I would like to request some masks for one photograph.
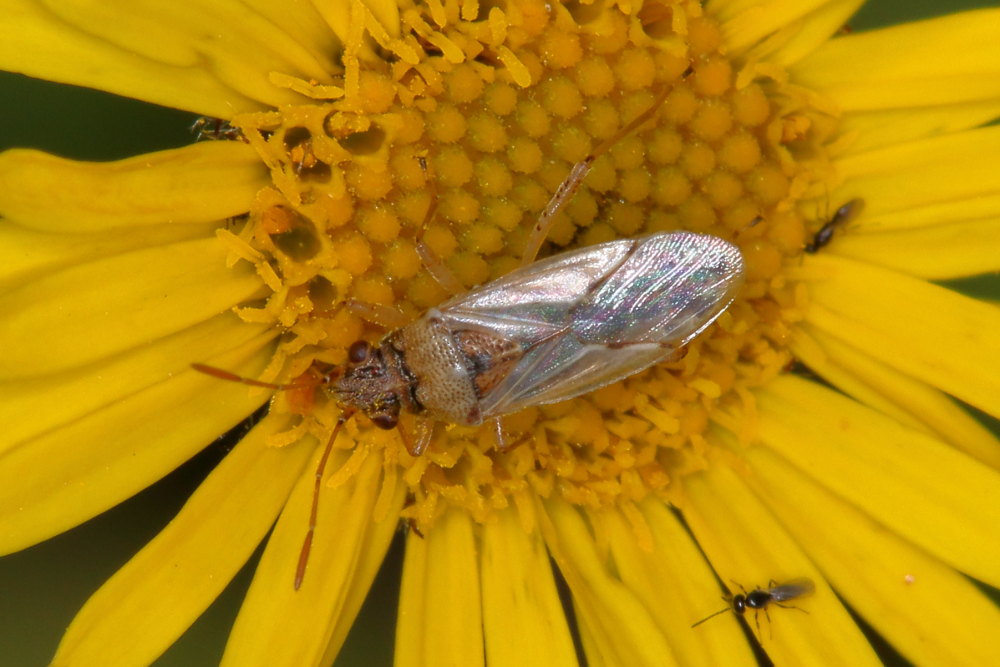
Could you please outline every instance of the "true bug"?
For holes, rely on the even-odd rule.
[[[811,241],[804,246],[804,251],[811,254],[816,252],[830,243],[837,228],[844,226],[859,215],[864,206],[864,200],[860,198],[854,198],[838,208],[830,220],[823,225],[816,233]]]
[[[574,167],[543,210],[533,228],[520,268],[490,283],[457,296],[388,333],[377,345],[358,340],[347,349],[347,364],[322,375],[319,386],[343,408],[318,467],[310,523],[300,557],[294,586],[301,584],[314,530],[320,483],[330,450],[342,425],[358,411],[366,415],[380,429],[397,427],[401,411],[418,416],[416,437],[406,445],[413,455],[421,454],[431,439],[434,421],[468,426],[493,421],[499,448],[505,447],[500,416],[531,406],[566,400],[628,377],[670,356],[711,324],[732,302],[745,277],[742,255],[733,244],[713,236],[688,232],[660,233],[594,245],[533,262],[554,218],[581,184],[596,157],[652,116],[666,95],[666,90],[650,107]],[[278,389],[303,386],[266,384],[196,363],[195,368],[221,378]],[[347,304],[374,321],[390,323],[393,315],[375,306]],[[421,254],[435,278],[446,270],[420,242]],[[439,283],[458,282],[444,277]]]
[[[743,593],[723,596],[728,606],[692,624],[693,628],[716,616],[728,611],[741,616],[749,609],[754,610],[755,614],[754,619],[758,635],[760,637],[759,614],[762,610],[770,624],[770,620],[767,608],[772,603],[780,607],[796,609],[800,608],[781,603],[812,594],[816,588],[809,578],[800,578],[781,584],[772,579],[769,583],[768,588],[758,588],[748,592],[740,584],[736,584]]]

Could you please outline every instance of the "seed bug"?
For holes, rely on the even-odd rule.
[[[693,628],[718,615],[730,611],[740,616],[744,615],[747,609],[752,609],[755,613],[754,618],[758,636],[760,636],[759,613],[763,611],[769,624],[770,620],[767,609],[770,604],[785,608],[795,609],[808,613],[799,608],[781,603],[812,594],[816,588],[809,578],[800,578],[781,584],[772,579],[769,583],[768,588],[758,588],[748,592],[740,584],[736,584],[743,593],[722,596],[728,606],[698,621],[691,626]]]
[[[743,258],[737,247],[716,236],[680,231],[612,241],[559,254],[537,262],[532,262],[554,219],[583,181],[596,157],[655,114],[668,89],[649,108],[574,167],[539,216],[519,268],[494,281],[454,297],[409,323],[396,321],[391,308],[348,302],[347,307],[375,322],[396,327],[375,344],[359,340],[348,347],[346,365],[321,375],[320,388],[343,409],[317,468],[311,517],[295,578],[296,590],[301,585],[313,536],[321,480],[330,450],[343,424],[358,411],[383,430],[397,427],[402,412],[416,416],[414,437],[402,436],[412,456],[420,455],[430,443],[435,422],[473,426],[492,421],[499,449],[507,448],[500,417],[533,406],[564,401],[631,376],[671,356],[710,325],[731,303],[744,280]],[[196,369],[224,379],[277,389],[301,386],[263,383],[199,364]],[[435,278],[448,271],[419,240],[420,254]],[[433,216],[433,198],[426,217]]]
[[[826,223],[817,231],[813,238],[804,248],[804,252],[812,254],[829,244],[838,228],[843,227],[859,215],[864,206],[864,200],[860,198],[855,198],[842,205]]]

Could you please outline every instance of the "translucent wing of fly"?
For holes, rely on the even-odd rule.
[[[685,232],[673,232],[601,244],[557,256],[532,264],[441,306],[441,315],[455,329],[467,328],[480,329],[519,343],[524,353],[517,365],[480,400],[483,416],[508,413],[533,405],[564,400],[627,377],[661,360],[701,332],[729,305],[743,281],[743,260],[736,246],[716,237]]]
[[[799,578],[771,587],[768,591],[774,601],[779,602],[785,601],[809,595],[813,593],[815,589],[814,583],[809,578]]]

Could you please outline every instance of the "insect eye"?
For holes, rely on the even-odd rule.
[[[356,341],[349,346],[347,354],[348,359],[351,363],[358,364],[364,362],[368,357],[370,350],[370,346],[364,341]]]
[[[396,427],[398,419],[395,416],[387,414],[379,414],[371,417],[371,420],[376,427],[383,429],[388,430]]]

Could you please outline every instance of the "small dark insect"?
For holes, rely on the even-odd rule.
[[[239,128],[234,126],[228,121],[220,118],[204,117],[200,117],[191,125],[191,131],[195,136],[195,141],[226,140],[235,140],[244,141],[242,132]]]
[[[772,603],[780,607],[795,609],[806,612],[800,608],[781,603],[812,594],[816,588],[809,578],[800,578],[781,584],[772,579],[769,583],[768,588],[758,588],[748,592],[739,584],[734,581],[743,593],[723,596],[728,606],[694,623],[691,627],[695,627],[716,616],[730,610],[735,614],[743,616],[748,608],[755,611],[754,618],[758,636],[760,636],[759,615],[760,611],[764,612],[766,619],[770,622],[767,607]]]
[[[804,246],[804,251],[811,254],[816,252],[830,243],[837,228],[842,227],[858,216],[864,207],[864,199],[856,198],[849,201],[837,209],[833,216],[817,231],[812,240]]]

